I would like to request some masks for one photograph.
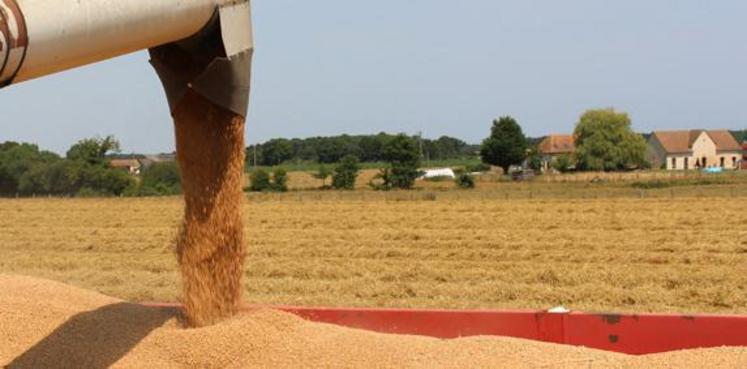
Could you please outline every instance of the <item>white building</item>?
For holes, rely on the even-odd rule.
[[[422,179],[427,179],[445,177],[454,179],[456,176],[454,172],[451,168],[443,168],[439,169],[430,169],[422,170],[425,172],[421,178]]]

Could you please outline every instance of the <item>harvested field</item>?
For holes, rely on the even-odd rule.
[[[744,209],[745,197],[738,195],[666,198],[510,199],[484,197],[478,192],[450,191],[428,200],[422,192],[379,194],[296,193],[255,197],[244,207],[249,253],[245,270],[245,299],[252,303],[341,306],[460,308],[545,308],[561,305],[577,310],[635,312],[747,313],[747,213]],[[0,272],[49,278],[131,301],[177,301],[178,275],[173,249],[182,211],[180,198],[162,199],[74,199],[0,200]]]
[[[55,282],[25,277],[0,275],[0,301],[4,302],[0,314],[0,366],[12,368],[51,368],[55,367],[86,368],[140,368],[144,367],[175,368],[193,367],[206,368],[245,368],[339,367],[344,368],[458,368],[473,367],[542,368],[714,368],[732,369],[747,366],[747,356],[744,348],[727,348],[678,352],[640,357],[633,357],[577,347],[555,345],[509,338],[479,337],[446,341],[423,337],[386,335],[309,322],[288,314],[262,309],[245,313],[212,327],[183,330],[175,310],[147,308]]]

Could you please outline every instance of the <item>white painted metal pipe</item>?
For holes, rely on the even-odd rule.
[[[245,2],[241,0],[0,0],[0,86],[23,81],[179,40],[195,34],[205,26],[219,6]]]

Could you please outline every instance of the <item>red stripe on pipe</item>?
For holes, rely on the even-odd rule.
[[[596,314],[576,312],[570,313],[549,313],[545,311],[487,311],[375,309],[351,308],[318,308],[283,306],[269,306],[271,308],[292,313],[308,320],[385,333],[419,335],[447,339],[474,336],[504,336],[593,348],[635,355],[656,353],[687,349],[719,347],[724,346],[747,346],[747,316],[644,314]],[[173,307],[179,305],[169,304],[146,304],[158,307]],[[246,309],[257,309],[257,305]]]

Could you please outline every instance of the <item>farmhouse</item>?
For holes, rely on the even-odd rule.
[[[743,156],[742,148],[729,131],[725,130],[682,130],[678,131],[659,131],[653,132],[648,141],[647,156],[653,167],[671,170],[684,170],[709,168],[738,169]]]
[[[112,159],[110,163],[111,167],[118,169],[126,170],[129,174],[139,174],[141,167],[141,165],[139,161],[135,159]]]
[[[544,171],[549,170],[554,159],[562,155],[570,155],[574,153],[575,149],[575,138],[571,135],[550,135],[543,139],[538,146],[538,151],[542,158],[542,170]]]

